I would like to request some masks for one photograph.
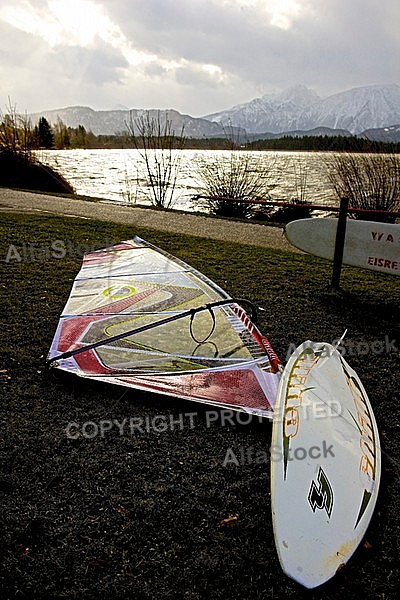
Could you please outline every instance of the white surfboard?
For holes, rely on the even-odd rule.
[[[332,345],[307,341],[296,350],[288,361],[279,385],[271,446],[271,494],[274,535],[281,566],[286,574],[307,588],[313,588],[330,579],[349,559],[364,536],[375,506],[380,480],[381,458],[379,438],[376,422],[367,394],[357,375]]]
[[[400,275],[400,225],[347,219],[345,240],[343,256],[343,264],[360,267],[394,275]],[[325,259],[333,260],[338,219],[334,218],[311,218],[289,222],[285,229],[285,234],[289,242],[300,250]]]

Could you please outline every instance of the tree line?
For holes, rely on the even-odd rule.
[[[381,142],[355,136],[349,136],[339,135],[335,136],[321,135],[299,137],[295,136],[286,135],[279,138],[256,140],[247,144],[247,148],[255,150],[275,150],[304,151],[343,152],[366,152],[373,153],[377,152],[396,153],[400,153],[400,143],[390,142]]]
[[[324,135],[304,136],[302,137],[286,135],[278,138],[268,139],[261,139],[248,142],[234,142],[235,149],[257,150],[294,151],[351,152],[369,152],[400,153],[400,143],[390,142],[381,142],[358,137],[340,135],[334,136]],[[66,126],[60,118],[52,127],[45,117],[41,117],[33,129],[32,138],[32,149],[44,148],[49,149],[76,149],[80,148],[101,149],[117,149],[132,148],[132,132],[128,131],[111,135],[100,134],[96,135],[82,125],[75,128]],[[185,137],[185,149],[208,149],[213,150],[232,149],[232,140],[227,137],[211,138],[193,138]]]
[[[33,149],[45,148],[46,149],[78,149],[82,148],[95,149],[122,149],[138,147],[143,147],[143,138],[138,137],[133,143],[132,132],[127,123],[128,131],[114,134],[103,134],[95,135],[91,130],[87,130],[82,124],[75,128],[66,126],[60,118],[52,127],[45,117],[41,117],[35,127],[32,140],[33,144]],[[184,137],[184,147],[187,149],[216,149],[214,150],[232,149],[232,140],[223,137],[209,138],[196,138]],[[180,140],[180,136],[174,136],[175,147],[182,149],[183,145]],[[154,136],[154,142],[158,141],[157,136]],[[241,147],[238,143],[237,148]]]
[[[97,138],[91,131],[87,131],[83,125],[79,125],[75,128],[66,126],[60,118],[52,127],[45,117],[41,117],[33,130],[33,148],[58,149],[81,148],[96,148]]]

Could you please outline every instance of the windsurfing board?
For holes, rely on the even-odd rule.
[[[283,372],[279,386],[273,427],[271,451],[271,495],[274,536],[280,563],[286,574],[307,588],[314,588],[329,580],[349,559],[364,536],[376,503],[380,479],[381,457],[378,431],[371,405],[360,379],[332,345],[306,341],[292,354]]]
[[[343,264],[360,267],[394,275],[400,275],[400,225],[347,219],[343,258]],[[322,258],[333,260],[334,256],[338,218],[310,218],[293,221],[286,225],[285,234],[289,242],[294,246],[303,251]]]

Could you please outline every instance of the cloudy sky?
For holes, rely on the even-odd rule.
[[[174,108],[184,113],[200,116],[230,107],[268,93],[280,91],[297,84],[304,84],[323,96],[362,85],[392,83],[400,84],[400,1],[394,0],[0,0],[0,108],[4,111],[10,100],[20,112],[32,112],[74,105],[86,105],[95,109],[132,108]]]

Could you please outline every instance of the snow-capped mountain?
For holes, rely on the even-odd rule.
[[[205,119],[227,125],[235,126],[240,121],[242,127],[249,133],[262,132],[280,133],[298,129],[307,130],[317,126],[311,118],[311,111],[314,106],[319,104],[320,99],[316,93],[303,86],[296,86],[283,92],[270,94],[254,99],[247,103],[237,105],[227,110],[204,116]]]
[[[265,132],[279,133],[294,130],[307,130],[318,127],[326,127],[334,129],[345,129],[356,135],[367,129],[389,127],[400,123],[400,86],[392,84],[390,85],[375,85],[356,88],[332,95],[326,98],[320,98],[316,93],[304,86],[298,86],[290,88],[282,93],[268,94],[244,104],[237,105],[227,110],[204,116],[205,119],[224,124],[243,127],[250,133]]]

